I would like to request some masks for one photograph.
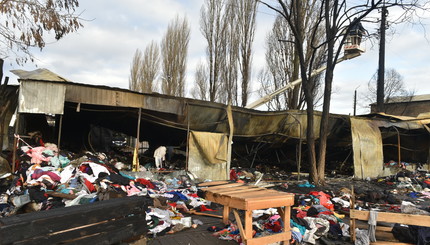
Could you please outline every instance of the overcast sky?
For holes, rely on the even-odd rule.
[[[200,10],[204,0],[142,0],[138,1],[126,0],[119,1],[107,0],[93,0],[89,1],[81,1],[79,10],[83,11],[82,16],[86,20],[82,29],[46,46],[42,51],[34,50],[36,61],[22,67],[5,60],[5,71],[16,69],[33,70],[39,68],[46,68],[74,82],[123,88],[128,88],[128,83],[131,62],[136,49],[144,50],[147,45],[153,40],[160,42],[166,30],[169,23],[176,15],[188,17],[191,28],[191,34],[188,53],[187,76],[187,87],[192,86],[195,67],[198,62],[205,59],[205,42],[199,28]],[[416,90],[416,94],[430,94],[430,85],[428,81],[430,77],[430,43],[426,38],[423,28],[402,25],[393,27],[387,33],[395,32],[387,37],[386,52],[386,68],[394,68],[402,75],[408,89]],[[363,93],[367,92],[367,85],[372,76],[376,72],[378,63],[378,46],[367,41],[365,45],[366,51],[362,56],[338,64],[335,73],[333,84],[335,92],[332,97],[331,113],[352,114],[354,89],[358,90],[359,104],[366,104],[360,101]],[[267,33],[271,28],[276,14],[270,9],[260,7],[257,14],[257,26],[253,50],[253,92],[257,89],[256,73],[264,66],[264,40]],[[364,23],[364,27],[370,32],[375,32],[377,26]],[[11,77],[11,83],[16,84],[17,77],[7,72],[5,73]],[[368,109],[357,107],[359,114],[367,113]],[[259,97],[255,91],[251,96],[251,102]]]

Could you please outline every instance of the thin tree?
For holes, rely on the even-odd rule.
[[[383,7],[388,8],[399,6],[405,11],[405,17],[409,13],[415,14],[414,10],[423,7],[418,0],[406,4],[401,1],[380,0],[363,2],[359,6],[345,0],[320,0],[320,9],[316,18],[312,24],[313,28],[310,36],[315,37],[316,33],[320,26],[323,26],[325,31],[325,37],[322,43],[312,43],[311,58],[308,64],[306,61],[305,56],[306,49],[304,48],[305,40],[304,35],[299,31],[304,28],[300,19],[301,12],[300,4],[301,0],[278,0],[278,8],[265,3],[264,4],[282,15],[286,20],[292,31],[294,38],[293,40],[300,64],[300,70],[307,108],[307,129],[313,129],[315,124],[314,117],[312,86],[313,85],[310,79],[313,65],[315,61],[315,54],[319,48],[324,48],[326,55],[326,68],[324,78],[324,91],[323,110],[321,118],[318,154],[317,159],[316,142],[314,130],[307,130],[306,134],[308,150],[308,158],[311,165],[310,174],[310,180],[319,185],[325,185],[325,166],[327,139],[329,131],[329,114],[334,70],[338,60],[343,50],[342,46],[345,41],[345,37],[344,33],[348,33],[352,26],[356,24],[371,13],[377,11]]]
[[[236,33],[240,39],[239,43],[240,47],[240,55],[238,58],[241,76],[241,103],[242,107],[246,106],[248,102],[248,98],[249,94],[251,73],[252,61],[252,45],[254,40],[256,24],[256,13],[258,2],[254,0],[237,0],[232,2],[238,7],[234,9],[238,16],[237,26],[238,30]]]
[[[156,81],[159,71],[160,64],[160,60],[158,44],[153,40],[145,49],[143,59],[141,66],[142,79],[141,84],[142,92],[146,93],[150,93],[156,90],[154,82]]]
[[[221,72],[224,67],[225,57],[225,34],[227,27],[227,22],[223,19],[224,4],[224,0],[205,0],[205,3],[202,7],[200,13],[200,26],[201,32],[207,43],[206,53],[207,57],[207,67],[208,69],[207,74],[209,86],[209,101],[216,102],[219,97],[219,91],[221,87]]]
[[[134,91],[146,93],[150,93],[155,91],[155,83],[159,70],[160,63],[158,46],[156,42],[152,41],[145,49],[144,54],[138,49],[136,51],[134,55],[130,70],[129,85],[129,89]]]
[[[223,48],[219,50],[224,54],[221,57],[221,64],[223,64],[220,68],[220,72],[222,92],[219,97],[219,102],[227,104],[238,105],[238,60],[240,59],[239,52],[240,38],[239,15],[237,14],[238,10],[236,4],[235,6],[236,0],[231,0],[225,5],[225,9],[223,18],[223,22],[225,22],[225,29],[222,36],[222,44]]]
[[[195,87],[194,85],[191,91],[191,93],[192,97],[196,99],[207,100],[208,100],[208,78],[207,76],[205,64],[203,62],[199,62],[199,63],[196,68],[195,77]]]
[[[46,44],[46,34],[52,31],[55,35],[55,39],[58,40],[72,32],[76,32],[79,28],[83,27],[79,14],[75,12],[79,5],[79,0],[44,0],[40,1],[34,0],[26,0],[24,1],[12,0],[0,2],[0,13],[3,17],[1,21],[0,30],[0,44],[1,42],[0,55],[0,59],[14,58],[17,64],[23,64],[29,60],[33,61],[33,56],[29,48],[32,47],[44,48]]]
[[[178,15],[169,25],[167,31],[162,40],[161,45],[162,66],[161,87],[161,91],[165,94],[183,97],[185,92],[185,79],[187,55],[190,36],[190,28],[186,16],[181,20]]]
[[[141,72],[142,58],[142,52],[138,49],[137,49],[134,54],[133,59],[130,70],[129,85],[129,89],[133,91],[140,92],[141,92],[141,86],[142,76]]]

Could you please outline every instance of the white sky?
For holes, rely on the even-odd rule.
[[[17,77],[7,71],[15,69],[33,70],[39,68],[46,68],[75,82],[124,88],[128,88],[128,83],[131,62],[136,49],[143,51],[152,40],[159,42],[164,34],[170,21],[177,15],[181,16],[187,16],[191,27],[191,35],[188,52],[187,79],[187,87],[192,86],[195,67],[198,62],[205,59],[205,42],[199,28],[200,10],[204,0],[142,0],[138,1],[126,0],[119,1],[107,0],[93,0],[89,1],[80,1],[80,11],[84,11],[82,17],[90,21],[83,22],[84,27],[76,33],[69,34],[59,41],[47,45],[41,52],[37,49],[33,50],[36,60],[34,64],[29,63],[22,67],[15,64],[10,60],[6,60],[4,68],[11,84],[16,84]],[[409,26],[395,26],[396,34],[387,37],[385,64],[386,68],[394,68],[403,76],[407,89],[416,90],[416,94],[430,94],[430,86],[428,82],[430,75],[430,43],[426,38],[425,33],[422,29]],[[378,61],[378,47],[366,42],[366,53],[359,57],[339,64],[336,69],[333,84],[334,93],[332,97],[331,113],[352,114],[353,110],[353,90],[357,89],[360,104],[361,94],[367,92],[367,84],[377,69]],[[267,33],[271,28],[276,14],[271,10],[261,6],[257,15],[257,26],[253,49],[253,91],[257,90],[256,74],[264,65],[264,41]],[[370,32],[375,32],[376,26],[364,23],[364,27]],[[369,109],[357,107],[358,114],[367,113]],[[256,93],[252,93],[250,103],[258,98]]]

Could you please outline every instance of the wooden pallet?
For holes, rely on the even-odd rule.
[[[202,189],[205,193],[205,199],[220,204],[224,206],[223,213],[223,222],[226,224],[230,223],[228,219],[230,211],[232,210],[238,225],[243,242],[248,245],[256,245],[267,244],[282,241],[288,245],[291,238],[290,223],[290,208],[294,203],[294,194],[285,193],[255,186],[242,184],[243,183],[225,183],[223,184],[217,183],[217,185],[205,184],[207,187]],[[284,224],[284,228],[282,232],[272,235],[256,238],[252,238],[252,210],[264,209],[277,208]],[[245,210],[244,225],[237,211],[238,210]]]

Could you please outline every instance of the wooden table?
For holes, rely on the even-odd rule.
[[[207,186],[201,189],[205,192],[205,199],[212,202],[218,203],[224,206],[223,213],[223,222],[226,224],[230,223],[228,219],[230,211],[233,211],[236,221],[238,225],[243,242],[248,245],[258,245],[284,241],[284,244],[289,244],[289,240],[291,239],[290,222],[290,208],[294,203],[294,194],[291,194],[250,185],[246,185],[241,183],[209,182],[199,184],[199,186]],[[277,208],[278,212],[282,219],[284,226],[282,232],[272,235],[255,238],[252,237],[252,210],[267,209],[269,208]],[[238,213],[236,209],[245,210],[244,227]]]

